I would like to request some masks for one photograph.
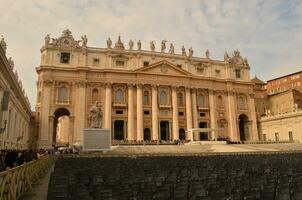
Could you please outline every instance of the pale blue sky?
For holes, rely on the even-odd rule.
[[[105,41],[110,36],[114,42],[120,33],[125,44],[130,39],[143,41],[143,49],[149,49],[149,40],[156,40],[158,50],[160,41],[164,39],[175,44],[176,52],[179,53],[182,45],[188,48],[192,46],[194,50],[194,55],[203,56],[206,49],[210,49],[211,57],[215,59],[223,59],[224,50],[232,53],[234,49],[239,49],[243,57],[247,57],[251,67],[251,76],[256,75],[264,81],[276,77],[301,70],[302,64],[302,0],[284,0],[230,0],[226,1],[202,0],[107,0],[90,1],[60,0],[45,1],[41,0],[18,0],[14,1],[8,0],[0,0],[0,35],[4,36],[8,45],[7,55],[13,57],[15,65],[32,105],[35,106],[36,84],[36,76],[35,67],[39,66],[40,54],[40,49],[44,42],[44,36],[49,32],[53,38],[60,36],[63,29],[69,28],[77,40],[80,36],[86,34],[88,38],[88,46],[105,47]]]

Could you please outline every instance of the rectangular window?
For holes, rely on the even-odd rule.
[[[177,67],[182,68],[182,65],[181,64],[177,64]]]
[[[149,62],[148,61],[144,61],[144,67],[145,67],[149,66]]]
[[[198,68],[197,66],[197,73],[200,74],[204,74],[205,71],[204,68],[199,66]]]
[[[94,66],[98,66],[99,64],[99,58],[94,58],[93,60],[93,64]]]
[[[236,78],[241,78],[241,73],[240,69],[237,69],[235,70]]]
[[[291,141],[292,143],[293,139],[293,135],[292,131],[290,131],[288,132],[289,136],[289,141]]]
[[[60,61],[61,63],[65,63],[68,64],[70,60],[70,53],[62,52],[61,55]]]
[[[220,70],[215,70],[216,77],[220,77]]]
[[[116,62],[116,66],[119,67],[123,67],[125,63],[125,62],[121,60],[117,60]]]
[[[148,110],[144,110],[144,115],[149,115],[150,113],[150,111]]]
[[[179,112],[179,116],[183,116],[184,114],[184,112]]]
[[[263,141],[267,141],[266,136],[266,134],[263,134],[262,137]]]
[[[200,115],[200,117],[205,117],[206,115],[206,113],[201,112]]]
[[[116,114],[123,114],[123,111],[121,110],[116,110]]]
[[[277,131],[275,134],[275,141],[279,141],[279,135]]]

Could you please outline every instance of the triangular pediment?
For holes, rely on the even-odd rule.
[[[179,67],[175,66],[174,64],[164,60],[152,64],[148,66],[135,70],[136,72],[141,73],[159,74],[163,75],[180,76],[189,76],[192,74],[185,70],[184,70]]]

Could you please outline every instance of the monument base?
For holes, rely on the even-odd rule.
[[[87,128],[83,130],[83,151],[107,151],[111,149],[111,131],[108,129],[88,128]]]

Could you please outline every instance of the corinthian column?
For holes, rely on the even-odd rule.
[[[128,132],[127,130],[128,134],[128,140],[134,140],[134,108],[133,91],[133,85],[129,84],[128,87]]]
[[[111,119],[112,103],[112,88],[111,84],[107,84],[105,90],[105,97],[106,95],[105,104],[105,119],[104,128],[110,129],[111,131]]]
[[[191,93],[190,88],[186,88],[186,92],[185,90],[186,96],[186,118],[187,126],[187,130],[188,132],[191,128],[192,130],[192,108],[191,97]],[[190,133],[189,135],[189,131],[187,137],[188,140],[192,140],[191,135]]]
[[[143,140],[143,107],[142,102],[143,104],[142,99],[142,85],[137,85],[137,135],[136,139],[139,140]]]
[[[252,129],[251,136],[250,140],[259,140],[258,135],[257,121],[255,120],[257,120],[256,116],[255,103],[254,98],[254,94],[250,94],[249,103],[251,105],[249,105],[251,117]]]
[[[216,109],[216,105],[214,91],[210,90],[209,93],[209,97],[210,113],[210,124],[211,128],[216,128],[216,113],[215,115]],[[211,131],[211,139],[216,139],[215,132],[216,131]]]
[[[193,113],[192,111],[193,115],[193,128],[198,128],[198,121],[197,108],[197,104],[196,89],[193,89],[192,92],[192,109]],[[196,140],[198,140],[199,136],[198,138],[198,133],[194,133],[193,135],[193,139]]]
[[[158,100],[157,102],[158,98],[157,86],[156,88],[156,86],[152,86],[152,139],[154,140],[158,140]]]
[[[177,98],[177,94],[176,87],[172,87],[172,115],[173,125],[172,123],[173,128],[172,133],[173,133],[172,138],[174,140],[178,140],[179,138],[179,130],[178,115],[178,111]]]

